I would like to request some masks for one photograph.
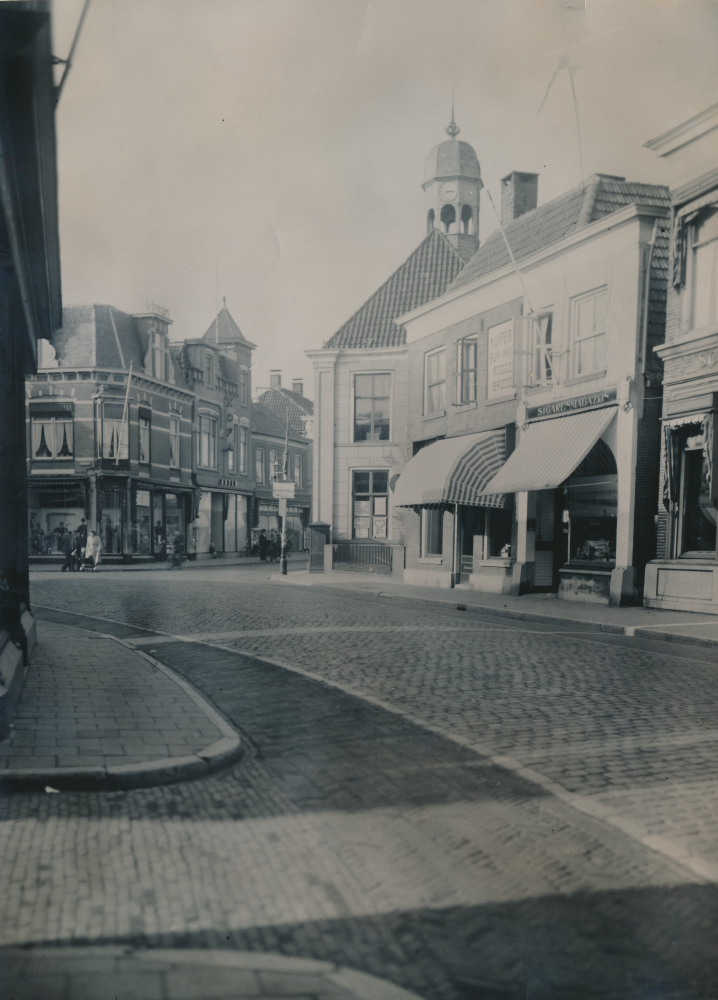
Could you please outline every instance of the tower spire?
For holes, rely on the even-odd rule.
[[[452,91],[452,102],[451,121],[449,125],[446,129],[446,133],[453,139],[460,133],[460,129],[456,124],[454,118],[454,96]]]

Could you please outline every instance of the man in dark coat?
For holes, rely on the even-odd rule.
[[[266,561],[268,542],[264,529],[260,531],[258,542],[260,561]]]
[[[60,551],[65,555],[65,561],[60,571],[64,572],[67,568],[72,572],[73,566],[73,554],[75,546],[73,542],[73,535],[69,530],[65,529],[60,540]]]

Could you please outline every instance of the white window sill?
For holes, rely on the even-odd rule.
[[[365,446],[391,446],[393,442],[389,439],[383,439],[381,440],[371,440],[354,441],[350,442],[351,445],[355,445],[360,447]]]
[[[512,559],[509,557],[490,557],[484,560],[479,560],[474,569],[483,567],[490,568],[502,567],[509,568],[512,564]]]
[[[572,378],[564,380],[563,384],[568,386],[595,380],[600,379],[604,379],[606,375],[606,369],[602,369],[587,374],[583,374]]]
[[[425,557],[420,557],[417,562],[421,565],[442,565],[443,561],[443,556],[427,556]]]
[[[553,392],[553,382],[549,382],[545,384],[527,387],[525,391],[527,397],[538,395],[545,392]]]
[[[446,416],[446,410],[440,410],[442,411],[437,411],[433,413],[429,414],[423,416],[423,421],[427,421],[435,419]]]
[[[59,457],[32,457],[31,460],[34,463],[65,462],[69,463],[74,461],[74,456],[63,456]]]
[[[457,410],[463,411],[468,410],[477,409],[477,401],[468,401],[454,404]]]

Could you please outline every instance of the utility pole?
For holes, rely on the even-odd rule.
[[[280,573],[287,576],[287,553],[286,549],[287,543],[287,499],[280,499],[279,503],[280,507],[280,512],[282,519],[280,572]],[[289,460],[288,455],[288,414],[286,420],[285,443],[284,458],[283,462],[284,472],[284,481],[288,482],[288,464]]]

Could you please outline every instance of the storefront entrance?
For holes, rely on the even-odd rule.
[[[134,491],[131,530],[131,552],[136,555],[153,556],[158,560],[166,557],[168,544],[172,544],[175,534],[179,531],[186,543],[185,527],[186,523],[186,499],[184,495],[158,489],[135,487]]]

